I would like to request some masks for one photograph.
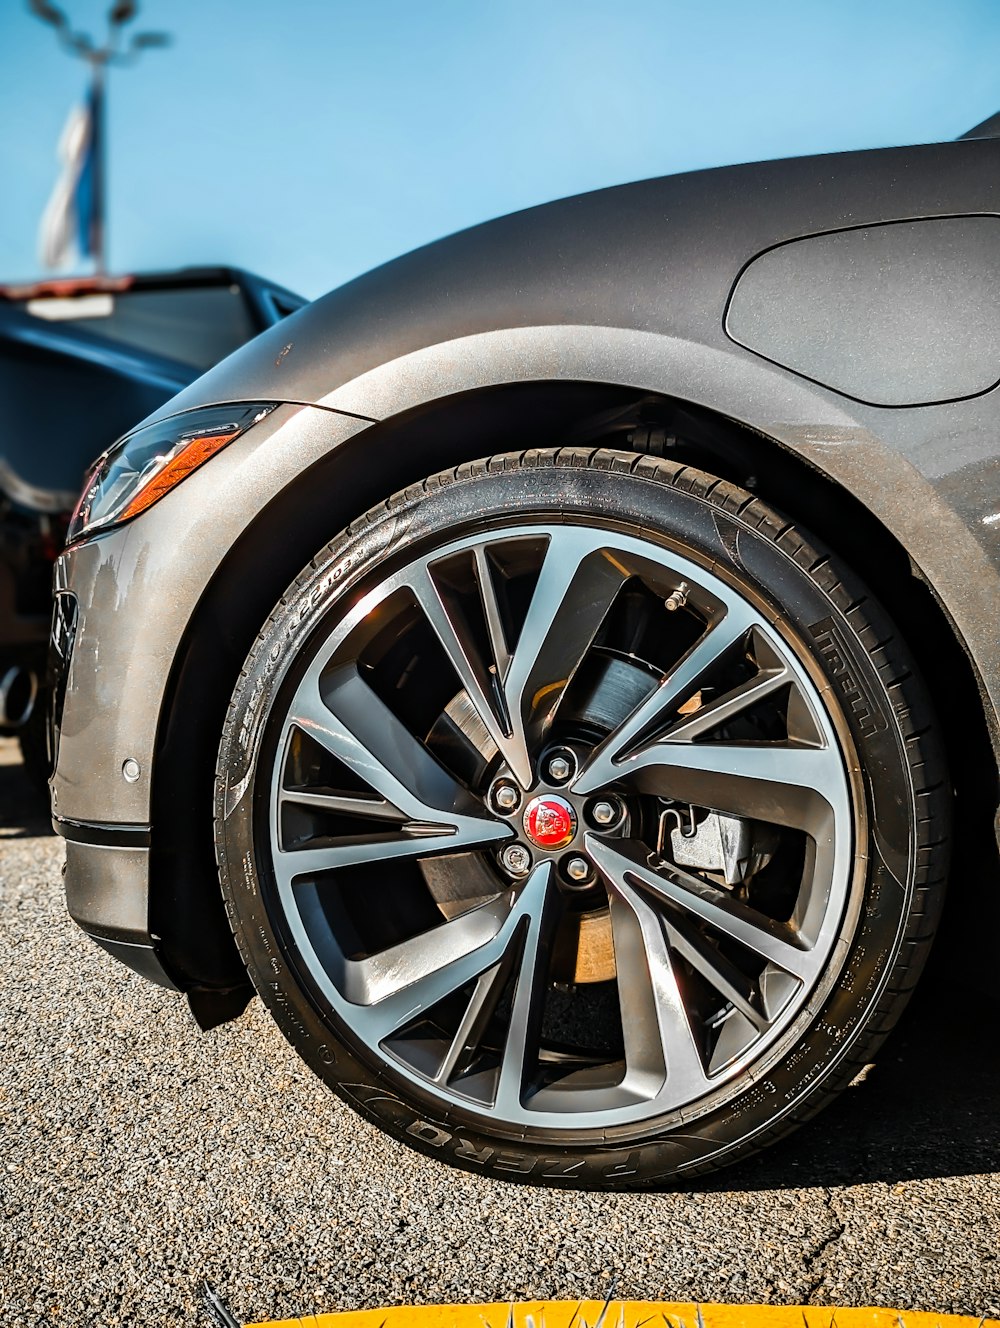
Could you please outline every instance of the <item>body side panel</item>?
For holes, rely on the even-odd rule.
[[[335,411],[286,405],[245,435],[138,520],[75,548],[60,564],[62,584],[91,606],[82,618],[69,677],[54,790],[56,813],[72,819],[147,824],[150,816],[150,780],[159,715],[149,698],[162,700],[177,648],[201,598],[233,543],[268,503],[312,463],[343,447],[344,483],[350,483],[350,467],[374,463],[364,436],[371,422]],[[852,492],[862,492],[871,510],[895,533],[932,584],[949,590],[944,600],[969,650],[982,665],[995,657],[993,615],[981,612],[1000,590],[996,568],[950,502],[906,456],[868,428],[858,407],[733,346],[712,349],[653,334],[610,329],[553,327],[485,334],[411,355],[355,385],[373,407],[393,414],[442,396],[521,380],[625,382],[638,392],[659,391],[738,419],[800,454]],[[960,416],[976,414],[977,402],[922,411],[927,440],[940,428],[963,433]],[[975,489],[962,500],[988,509],[999,494]],[[127,758],[138,760],[142,774],[134,784],[123,781],[120,767]],[[982,669],[988,686],[997,687],[996,670]],[[993,703],[1000,710],[1000,691],[992,691]],[[898,412],[900,423],[918,412]]]
[[[284,409],[223,452],[140,519],[69,554],[67,577],[95,585],[100,657],[74,665],[65,707],[68,725],[54,783],[60,816],[141,823],[149,817],[149,775],[158,718],[148,698],[162,698],[171,661],[196,605],[232,543],[271,499],[313,462],[346,443],[369,425],[450,395],[500,383],[561,380],[612,383],[660,393],[721,412],[792,450],[855,494],[902,543],[940,597],[979,668],[995,711],[1000,709],[1000,671],[993,624],[1000,585],[1000,532],[996,453],[997,393],[945,405],[893,410],[861,405],[772,364],[728,338],[723,319],[733,283],[755,254],[801,235],[889,220],[1000,210],[1000,142],[972,142],[745,166],[625,186],[517,214],[418,250],[302,309],[209,372],[157,413],[161,416],[209,403],[253,399],[319,403],[325,410]],[[129,755],[141,763],[141,779],[124,787],[119,764]],[[344,457],[371,466],[371,454],[349,448]],[[160,600],[155,622],[147,607],[150,595]],[[86,687],[112,689],[108,695],[84,696]]]
[[[505,217],[417,250],[312,303],[228,359],[176,397],[162,413],[217,401],[264,399],[308,402],[380,420],[448,394],[502,381],[581,378],[656,390],[721,411],[782,443],[844,485],[900,540],[936,591],[976,659],[995,707],[1000,705],[1000,669],[992,623],[1000,582],[1000,489],[997,484],[998,391],[964,402],[901,409],[862,405],[780,369],[730,340],[725,329],[725,311],[738,277],[757,255],[803,236],[919,218],[1000,214],[1000,140],[973,140],[931,146],[845,154],[732,167],[621,186]],[[898,371],[905,378],[913,368],[900,345]]]

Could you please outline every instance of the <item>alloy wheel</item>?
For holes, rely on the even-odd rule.
[[[697,1111],[762,1056],[794,1023],[836,954],[853,874],[856,815],[841,738],[802,651],[774,625],[775,614],[706,568],[658,542],[594,524],[523,522],[442,543],[392,570],[364,593],[312,651],[283,708],[271,779],[266,834],[278,907],[307,979],[367,1054],[442,1102],[484,1115],[497,1128],[590,1129]]]

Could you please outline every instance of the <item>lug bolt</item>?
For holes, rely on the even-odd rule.
[[[554,783],[565,783],[573,773],[575,763],[570,753],[566,751],[560,751],[553,754],[547,762],[547,777]]]
[[[572,856],[565,862],[564,869],[566,876],[575,883],[582,883],[589,879],[591,872],[590,864],[585,858],[578,856]]]
[[[502,866],[511,874],[515,876],[525,876],[533,863],[529,850],[522,844],[516,843],[508,846],[501,852],[500,859]]]
[[[591,808],[591,817],[595,824],[602,826],[610,826],[618,820],[620,815],[620,808],[610,801],[602,800],[595,803]]]
[[[520,798],[520,794],[513,784],[505,782],[499,782],[494,786],[492,798],[495,807],[501,812],[510,812],[517,808]]]

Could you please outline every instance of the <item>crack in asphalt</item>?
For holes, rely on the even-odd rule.
[[[846,1222],[839,1212],[833,1187],[824,1187],[823,1194],[824,1204],[831,1217],[831,1230],[815,1244],[813,1248],[804,1254],[802,1262],[804,1270],[809,1274],[818,1273],[807,1284],[804,1295],[804,1303],[810,1305],[820,1303],[815,1300],[827,1280],[828,1273],[827,1262],[828,1252],[840,1241],[846,1230]]]

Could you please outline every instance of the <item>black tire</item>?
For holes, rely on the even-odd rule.
[[[714,1170],[776,1141],[818,1111],[866,1065],[899,1016],[927,957],[943,900],[951,794],[929,702],[904,642],[856,575],[801,528],[729,482],[664,460],[612,451],[566,448],[520,452],[469,463],[412,486],[363,516],[322,550],[289,589],[261,631],[234,692],[222,738],[216,781],[216,852],[227,910],[249,975],[289,1041],[318,1075],[365,1117],[406,1144],[454,1165],[509,1180],[573,1188],[620,1189],[648,1187]],[[814,991],[785,1035],[716,1093],[668,1117],[597,1130],[505,1129],[424,1089],[362,1043],[322,997],[275,903],[274,874],[261,818],[275,749],[270,729],[304,661],[371,583],[414,551],[514,514],[572,522],[575,516],[642,532],[715,573],[765,609],[777,632],[788,635],[813,675],[852,767],[859,826],[868,825],[855,847],[856,869],[836,948]]]

